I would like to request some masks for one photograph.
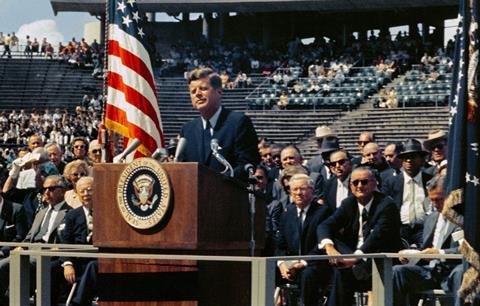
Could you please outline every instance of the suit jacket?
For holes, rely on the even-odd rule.
[[[36,235],[41,229],[42,222],[49,207],[45,207],[38,212],[28,233],[23,242],[29,242],[33,243]],[[48,243],[55,243],[57,234],[56,233],[59,227],[63,222],[64,218],[66,214],[71,208],[65,201],[61,206],[54,221],[53,225],[53,229],[49,237]]]
[[[324,198],[323,198],[327,205],[330,207],[331,211],[335,211],[337,209],[336,205],[337,199],[337,178],[334,174],[325,182],[324,193]],[[348,196],[352,195],[350,188],[347,185],[348,191]]]
[[[89,233],[88,226],[88,222],[85,215],[84,211],[83,206],[76,208],[71,210],[66,213],[64,220],[64,225],[63,230],[59,231],[59,242],[66,244],[90,244],[92,243],[87,241],[87,239]],[[79,258],[61,257],[60,260],[61,262],[70,261],[76,266],[77,266],[91,260],[89,259]]]
[[[403,203],[404,175],[402,171],[399,175],[393,176],[388,177],[382,185],[382,192],[392,197],[399,210]],[[425,197],[427,197],[426,188],[426,184],[432,177],[428,174],[422,172],[422,180],[423,188],[425,193]]]
[[[249,163],[255,165],[259,164],[260,158],[257,145],[258,140],[256,132],[250,119],[242,113],[233,112],[222,107],[218,120],[214,128],[212,138],[217,139],[220,147],[219,153],[233,166],[235,178],[247,179],[247,174],[244,169],[244,166]],[[221,172],[226,168],[218,162],[209,149],[209,154],[202,160],[203,152],[203,125],[200,117],[185,124],[182,128],[180,135],[187,139],[186,147],[180,157],[182,161],[198,162],[214,170]]]
[[[391,198],[379,192],[375,192],[372,204],[368,213],[369,217],[366,226],[366,230],[369,234],[364,238],[364,242],[360,249],[364,253],[389,252],[395,252],[399,251],[401,247],[400,230],[400,221],[399,212],[395,204]],[[359,212],[356,198],[353,195],[343,200],[339,208],[324,222],[318,227],[317,231],[319,242],[325,239],[337,240],[347,246],[350,250],[346,251],[339,250],[343,253],[356,250],[358,241],[359,221]]]
[[[0,241],[9,242],[21,242],[24,238],[26,234],[28,229],[27,225],[27,221],[24,209],[22,205],[4,199],[3,205],[2,209],[0,213]],[[8,257],[11,247],[5,246],[0,248],[4,257]]]
[[[299,235],[298,226],[297,207],[292,204],[281,217],[279,233],[279,239],[275,254],[277,256],[300,255],[317,254],[317,242],[318,242],[316,230],[319,224],[326,220],[330,214],[329,207],[316,204],[318,203],[312,202],[303,223],[301,238]],[[299,254],[299,243],[301,240],[301,254]]]
[[[438,220],[440,215],[439,211],[433,211],[430,215],[426,216],[425,223],[424,221],[423,236],[422,249],[433,247],[433,241],[435,229]],[[459,247],[458,240],[457,242],[453,240],[451,234],[462,229],[458,226],[449,222],[447,230],[445,234],[441,249],[445,251],[446,254],[454,254],[459,252],[458,247]]]

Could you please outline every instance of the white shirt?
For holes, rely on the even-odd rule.
[[[211,126],[210,131],[211,135],[213,135],[213,131],[217,123],[222,108],[221,105],[209,120],[208,118],[208,122],[209,121]],[[206,129],[207,125],[207,120],[201,117],[203,126],[203,129]]]
[[[65,202],[63,201],[53,206],[53,210],[49,221],[48,229],[46,233],[42,238],[45,242],[48,242],[49,241],[49,237],[51,234],[53,230],[53,225],[60,209]],[[49,212],[51,209],[52,211],[52,207],[50,204],[49,207],[42,222],[42,224],[40,228],[42,227],[44,222],[46,221],[45,218]]]
[[[364,206],[357,202],[357,204],[359,212],[359,230],[358,235],[357,250],[360,250],[364,242],[363,231],[363,227],[362,225],[363,221],[362,214],[364,210],[365,209],[366,209],[368,218],[369,217],[371,217],[370,214],[370,208],[372,204],[374,198],[372,197],[370,201]]]
[[[425,198],[425,192],[423,188],[422,176],[422,172],[420,172],[413,178],[409,177],[404,171],[404,177],[403,196],[402,205],[400,209],[400,215],[402,224],[410,224],[409,211],[411,205],[415,205],[415,208],[417,221],[423,221],[425,217],[425,213],[423,205]],[[413,180],[415,184],[415,203],[411,204],[411,181]]]
[[[349,193],[348,184],[348,179],[345,179],[343,182],[338,179],[337,180],[337,186],[336,201],[336,205],[337,209],[341,204],[344,199],[348,197],[348,191]]]

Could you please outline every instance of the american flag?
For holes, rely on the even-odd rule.
[[[450,122],[448,146],[447,191],[448,196],[445,205],[444,214],[452,221],[464,227],[465,240],[461,245],[461,251],[470,266],[465,273],[460,295],[470,302],[480,290],[480,286],[477,281],[480,276],[480,263],[478,255],[480,250],[480,158],[479,154],[480,134],[479,91],[478,83],[479,71],[478,9],[476,0],[460,0],[459,23],[456,40],[452,90],[450,98]]]
[[[142,24],[142,17],[137,7],[136,0],[108,0],[109,15],[108,36],[108,83],[105,119],[105,126],[129,139],[138,138],[142,144],[137,150],[135,157],[149,156],[158,148],[163,147],[164,142],[160,114],[157,99],[157,93],[149,54],[147,48],[145,29]]]

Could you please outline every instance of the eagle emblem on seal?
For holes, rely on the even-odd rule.
[[[147,211],[145,210],[151,209],[158,199],[158,195],[154,194],[152,199],[154,180],[151,176],[146,174],[142,174],[135,179],[133,183],[134,190],[134,194],[132,194],[131,199],[134,205],[138,206],[142,211]]]

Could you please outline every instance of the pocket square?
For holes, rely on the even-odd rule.
[[[9,229],[16,226],[14,225],[16,224],[13,224],[5,226],[5,229]]]

